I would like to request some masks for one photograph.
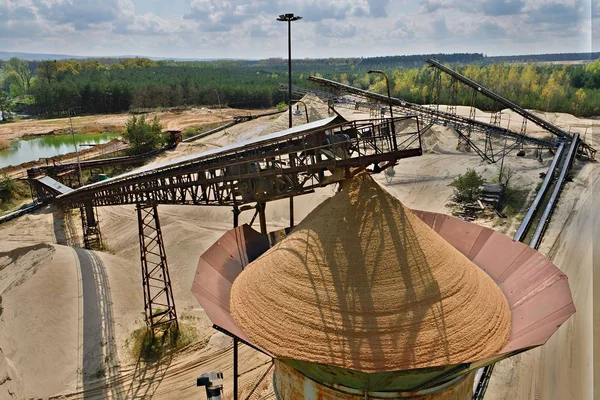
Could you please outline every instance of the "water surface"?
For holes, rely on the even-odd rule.
[[[33,138],[17,140],[11,143],[10,148],[0,151],[0,169],[10,165],[17,165],[25,162],[34,161],[43,158],[48,158],[76,151],[75,144],[78,146],[80,152],[89,148],[87,145],[103,144],[115,138],[121,137],[119,133],[93,133],[91,134],[75,134],[75,143],[71,134],[41,136]]]

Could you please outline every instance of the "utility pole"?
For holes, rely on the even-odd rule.
[[[71,107],[69,110],[69,114],[70,130],[72,135],[73,145],[74,145],[77,157],[78,173],[78,179],[79,185],[81,188],[82,184],[82,172],[80,162],[79,148],[75,139],[74,131],[72,121],[72,116],[74,115],[74,111]]]

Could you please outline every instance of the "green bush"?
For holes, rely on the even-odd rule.
[[[145,116],[138,117],[134,115],[127,121],[126,130],[123,136],[131,144],[131,153],[136,154],[144,153],[158,148],[164,145],[168,140],[167,135],[162,132],[162,127],[157,116],[155,116],[151,123],[146,122]]]
[[[147,362],[152,362],[160,360],[162,356],[175,352],[192,343],[197,339],[197,333],[194,326],[179,322],[179,329],[172,328],[166,331],[157,331],[154,336],[151,331],[146,327],[141,327],[132,332],[130,339],[131,341],[130,350],[132,358],[141,360]]]
[[[466,173],[458,176],[453,182],[453,186],[455,186],[454,193],[454,197],[457,202],[469,202],[476,201],[480,193],[480,189],[484,182],[484,180],[474,169],[468,169]]]
[[[283,102],[279,102],[276,106],[277,110],[282,111],[288,108],[288,104],[282,101]]]
[[[0,211],[6,211],[13,208],[22,200],[29,197],[31,194],[28,184],[21,181],[14,180],[5,174],[0,179]]]
[[[0,181],[0,201],[3,203],[10,201],[13,198],[15,190],[15,181],[5,174]]]

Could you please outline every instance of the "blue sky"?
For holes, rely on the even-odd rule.
[[[197,0],[0,0],[0,51],[71,54],[89,56],[134,55],[163,57],[210,58],[263,58],[287,56],[287,24],[275,21],[278,14],[291,12],[303,16],[302,20],[293,23],[293,58],[343,57],[433,53],[478,52],[490,55],[600,51],[600,0],[298,0],[294,1],[266,0],[233,1]]]

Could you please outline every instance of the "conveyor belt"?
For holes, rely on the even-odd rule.
[[[389,98],[383,95],[336,82],[328,79],[310,76],[308,80],[313,82],[362,97],[379,101],[383,103],[390,103],[394,106],[404,109],[406,113],[417,115],[427,122],[431,122],[448,125],[452,126],[462,131],[470,130],[488,134],[498,137],[503,138],[507,137],[521,143],[527,143],[549,148],[555,148],[559,143],[536,138],[517,133],[509,129],[490,124],[465,117],[445,112],[432,108],[415,104],[396,98]]]
[[[528,120],[533,122],[553,134],[559,137],[568,139],[569,141],[573,139],[573,135],[567,132],[561,128],[549,122],[514,103],[504,98],[498,94],[484,87],[478,83],[445,66],[438,62],[432,59],[428,59],[427,63],[436,68],[448,74],[454,78],[476,90],[480,93],[507,107]],[[595,154],[596,150],[582,141],[582,145],[589,153],[592,160]]]

